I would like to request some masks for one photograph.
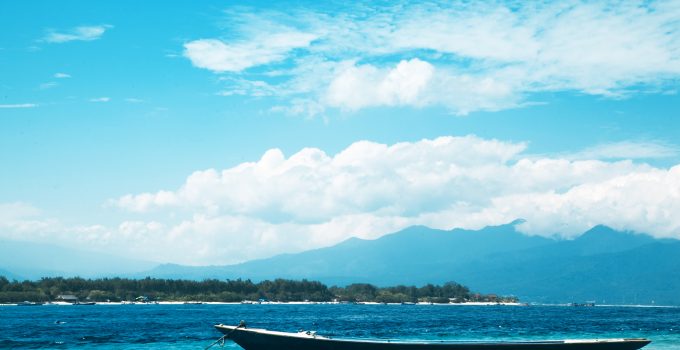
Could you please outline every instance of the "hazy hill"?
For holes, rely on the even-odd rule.
[[[157,263],[122,258],[106,254],[82,251],[70,248],[47,244],[6,240],[0,240],[0,275],[4,275],[9,279],[36,279],[51,276],[65,276],[98,277],[130,274],[151,269],[157,265]]]
[[[680,261],[675,257],[680,256],[680,240],[656,240],[646,235],[618,232],[606,227],[598,226],[573,241],[558,241],[541,249],[530,249],[485,257],[483,262],[467,266],[461,270],[459,281],[474,286],[482,291],[489,290],[518,295],[527,300],[550,302],[561,302],[595,300],[599,303],[634,304],[680,304],[677,294],[680,289]]]
[[[0,269],[0,276],[7,278],[9,280],[24,280],[25,278],[3,269]]]
[[[180,275],[196,278],[234,278],[243,277],[258,280],[268,278],[301,278],[318,279],[326,283],[342,285],[357,282],[366,282],[383,286],[401,283],[418,284],[431,283],[440,283],[458,279],[458,268],[481,256],[542,246],[550,244],[551,240],[539,237],[530,237],[516,232],[513,225],[488,227],[478,231],[455,229],[451,231],[436,230],[421,226],[411,227],[375,240],[350,239],[331,247],[313,250],[296,254],[286,254],[267,259],[250,261],[242,264],[227,266],[193,267],[173,265],[162,265],[151,271],[152,275],[167,278]]]

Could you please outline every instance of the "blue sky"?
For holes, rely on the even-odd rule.
[[[680,98],[677,93],[680,70],[680,2],[581,3],[577,2],[520,4],[496,2],[482,4],[398,2],[345,4],[308,2],[248,3],[211,1],[166,5],[156,2],[19,2],[0,3],[0,225],[2,238],[70,244],[76,236],[81,248],[161,261],[195,264],[228,263],[333,244],[352,236],[373,238],[416,223],[443,228],[476,227],[526,218],[520,229],[525,233],[572,237],[595,223],[667,237],[680,237],[680,223],[671,210],[680,207]],[[178,257],[183,248],[196,253]]]

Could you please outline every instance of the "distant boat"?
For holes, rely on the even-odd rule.
[[[349,339],[338,339],[320,336],[313,332],[301,332],[295,333],[271,331],[263,329],[255,329],[247,328],[243,322],[238,326],[231,326],[219,324],[214,327],[224,334],[221,339],[228,339],[232,340],[246,350],[637,350],[652,342],[647,339],[620,339],[568,340],[523,341],[501,341],[497,342],[481,341],[408,341]]]
[[[95,302],[77,302],[72,305],[94,305],[97,303]]]
[[[18,306],[39,306],[45,304],[41,302],[34,302],[24,301],[20,303],[15,304]]]
[[[593,307],[596,305],[594,301],[586,301],[588,302],[580,303],[571,303],[571,306],[580,307]]]

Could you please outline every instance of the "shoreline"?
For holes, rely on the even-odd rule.
[[[285,302],[273,302],[269,301],[263,302],[254,301],[232,302],[170,301],[148,302],[125,302],[95,302],[94,305],[111,306],[136,305],[190,305],[194,306],[203,305],[371,305],[400,306],[458,306],[462,307],[469,306],[507,306],[516,307],[520,306],[529,307],[567,307],[571,308],[575,307],[568,303],[558,304],[538,304],[516,303],[469,302],[465,303],[430,303],[428,302],[406,303],[354,302],[356,303],[338,302],[309,302],[305,301]],[[641,308],[680,308],[680,305],[650,305],[638,304],[634,305],[622,304],[601,304],[592,307],[618,307]],[[33,306],[94,306],[92,305],[81,305],[64,302],[49,302]],[[15,303],[0,303],[0,307],[23,306]]]

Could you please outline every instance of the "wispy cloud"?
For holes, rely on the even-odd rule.
[[[594,146],[573,154],[568,157],[571,159],[650,159],[675,157],[680,154],[680,150],[677,146],[665,143],[648,141],[646,142],[624,141],[620,142],[608,143]]]
[[[56,228],[54,221],[43,217],[41,210],[29,204],[21,202],[15,202],[11,203],[0,203],[0,232],[2,232],[2,237],[13,239],[38,239],[43,238],[44,233],[49,232]]]
[[[258,36],[242,42],[228,43],[215,39],[203,39],[191,41],[184,44],[185,49],[184,54],[196,67],[208,69],[217,72],[238,72],[251,67],[283,60],[291,50],[309,46],[316,36],[311,34],[298,32],[286,32]]]
[[[0,104],[0,108],[8,109],[17,108],[34,108],[38,106],[38,104],[32,103],[23,103],[21,104]]]
[[[645,3],[525,3],[511,7],[504,3],[402,3],[392,6],[349,6],[339,13],[294,8],[287,14],[269,11],[229,12],[228,39],[201,39],[185,43],[185,54],[195,66],[239,78],[224,80],[226,87],[220,94],[258,94],[258,88],[244,89],[242,79],[261,81],[272,86],[273,96],[312,100],[324,106],[352,110],[377,106],[444,106],[456,114],[520,107],[535,93],[549,91],[568,91],[614,98],[624,98],[636,91],[648,89],[662,92],[680,77],[680,7],[676,2],[651,2]],[[244,74],[256,70],[258,74]]]
[[[137,98],[125,98],[125,101],[129,103],[140,103],[144,102],[144,100]]]
[[[80,26],[66,31],[60,32],[52,30],[49,30],[43,40],[49,43],[61,43],[73,41],[90,41],[99,39],[107,30],[114,27],[110,25],[99,25],[97,26]]]
[[[39,89],[41,90],[45,90],[48,89],[53,88],[59,85],[57,82],[47,82],[39,85]]]
[[[62,79],[67,78],[71,78],[71,76],[70,74],[58,72],[54,74],[54,78]]]
[[[109,102],[110,100],[110,98],[108,97],[100,97],[96,98],[92,98],[88,101],[93,102]]]

